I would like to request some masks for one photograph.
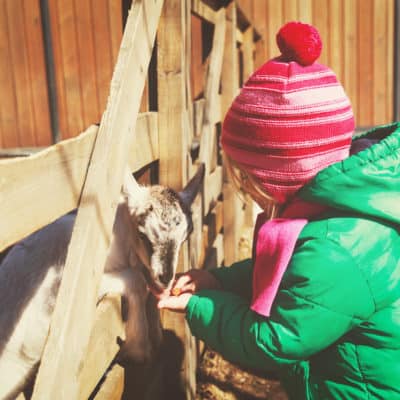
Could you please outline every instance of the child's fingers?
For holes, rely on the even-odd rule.
[[[165,308],[174,311],[180,312],[184,312],[186,309],[187,304],[191,296],[191,294],[183,294],[179,296],[172,296],[161,299],[158,303],[158,308]]]
[[[181,288],[186,285],[192,281],[192,277],[188,274],[187,273],[180,275],[175,281],[173,285],[174,288]]]
[[[193,293],[195,292],[197,288],[195,283],[192,281],[190,281],[183,285],[175,286],[171,289],[171,294],[174,296],[178,296],[183,293]]]

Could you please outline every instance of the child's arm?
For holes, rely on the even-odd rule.
[[[245,367],[267,371],[276,369],[280,366],[306,359],[332,344],[363,319],[367,319],[375,308],[366,282],[349,254],[337,244],[328,240],[315,239],[304,243],[296,252],[288,268],[273,306],[271,318],[262,317],[249,309],[249,301],[229,292],[205,290],[191,296],[187,306],[187,320],[193,334],[205,342],[228,359]]]
[[[251,299],[252,289],[252,283],[253,263],[251,259],[247,259],[242,261],[234,263],[229,267],[222,267],[208,270],[217,279],[221,286],[222,290],[228,291],[238,295],[247,299]]]

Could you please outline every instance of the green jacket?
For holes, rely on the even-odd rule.
[[[292,399],[400,399],[400,151],[400,123],[374,129],[363,136],[363,140],[374,140],[379,143],[323,170],[299,192],[301,198],[330,206],[330,212],[321,219],[308,223],[300,234],[294,253],[283,278],[269,318],[262,317],[249,309],[253,263],[249,260],[212,271],[223,286],[223,291],[203,290],[192,296],[187,308],[187,320],[193,334],[204,341],[227,359],[247,368],[263,372],[279,372]]]

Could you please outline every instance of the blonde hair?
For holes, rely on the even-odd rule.
[[[255,177],[250,174],[248,174],[243,166],[235,161],[224,152],[224,159],[228,174],[229,175],[234,186],[244,201],[249,201],[245,198],[247,193],[271,218],[276,217],[279,211],[279,205],[273,197],[266,193],[264,188],[260,184]]]

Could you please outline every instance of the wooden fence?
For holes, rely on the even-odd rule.
[[[123,337],[123,324],[120,317],[121,299],[111,296],[105,299],[96,307],[96,294],[106,255],[124,169],[127,163],[134,172],[157,168],[158,182],[179,190],[194,173],[199,162],[206,164],[205,188],[193,206],[194,231],[181,253],[179,269],[202,268],[230,263],[238,258],[241,228],[251,219],[251,205],[245,204],[236,196],[224,170],[218,141],[222,117],[243,81],[253,69],[259,35],[235,1],[223,7],[198,0],[187,2],[172,0],[142,0],[134,2],[126,25],[111,83],[107,105],[99,127],[93,125],[77,137],[62,141],[28,157],[0,160],[0,252],[18,240],[75,208],[78,212],[49,334],[33,393],[33,399],[87,399],[99,382],[118,350],[116,337]],[[164,328],[173,329],[181,339],[185,349],[181,378],[187,399],[195,397],[195,370],[201,344],[194,342],[182,317],[165,311],[162,316]],[[95,399],[120,399],[123,391],[124,370],[115,364],[97,392]],[[157,111],[138,114],[141,102],[150,101],[148,86],[155,84],[146,79],[151,57],[156,58],[147,75],[156,77]],[[195,73],[198,80],[191,81],[190,75]]]

